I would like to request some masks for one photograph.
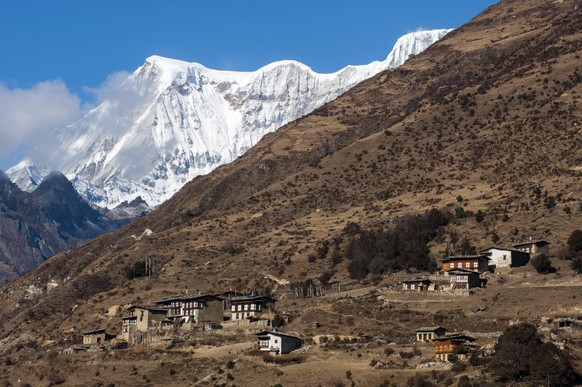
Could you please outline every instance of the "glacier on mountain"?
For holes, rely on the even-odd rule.
[[[318,74],[307,66],[295,61],[280,61],[265,66],[254,72],[242,72],[211,70],[202,65],[156,56],[148,57],[144,64],[128,77],[97,107],[73,124],[55,130],[51,136],[52,145],[47,144],[7,171],[11,179],[23,189],[32,191],[51,170],[60,170],[69,178],[82,196],[98,206],[112,207],[140,196],[150,205],[158,205],[170,197],[195,176],[208,173],[219,166],[232,161],[254,145],[266,134],[334,99],[358,83],[384,70],[398,66],[411,56],[420,53],[451,30],[432,30],[411,33],[401,37],[385,60],[357,66],[350,66],[330,74]],[[47,153],[46,148],[60,151]]]

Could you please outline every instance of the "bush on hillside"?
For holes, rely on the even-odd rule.
[[[582,274],[582,256],[579,256],[571,260],[571,267],[576,273],[581,274]]]
[[[573,251],[578,252],[582,252],[582,230],[574,230],[570,235],[567,242],[570,250]]]
[[[488,365],[492,374],[498,382],[507,383],[541,383],[554,386],[566,386],[571,385],[580,380],[578,375],[574,371],[569,358],[566,353],[551,343],[542,342],[542,337],[537,331],[536,327],[527,323],[512,325],[502,334],[496,346],[496,351]]]
[[[531,261],[534,267],[538,273],[543,274],[553,273],[556,272],[556,268],[552,265],[551,261],[547,255],[545,254],[540,254],[535,256],[534,256]]]

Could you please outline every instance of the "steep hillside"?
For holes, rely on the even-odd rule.
[[[367,228],[390,226],[399,215],[422,213],[431,208],[483,210],[486,220],[477,223],[473,217],[459,219],[450,228],[483,249],[494,243],[505,244],[532,236],[549,239],[557,249],[582,219],[582,113],[580,97],[582,93],[582,9],[578,1],[503,0],[395,70],[383,72],[330,103],[268,135],[243,156],[205,176],[197,177],[150,215],[112,233],[51,259],[28,275],[0,289],[1,344],[5,348],[32,337],[62,339],[64,330],[86,328],[99,324],[117,326],[120,318],[105,314],[110,306],[154,299],[192,289],[202,292],[269,287],[280,289],[285,283],[312,278],[334,269],[334,280],[348,282],[345,259],[337,265],[329,259],[310,260],[320,241],[336,239],[350,221]],[[159,268],[151,278],[127,279],[132,265],[154,255]],[[444,254],[444,240],[433,246],[433,255]],[[524,313],[539,316],[540,311],[531,302]]]

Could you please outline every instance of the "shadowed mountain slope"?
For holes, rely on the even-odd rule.
[[[65,176],[57,172],[48,175],[34,192],[28,193],[21,190],[0,170],[0,283],[12,279],[29,271],[48,258],[60,252],[73,248],[83,241],[117,228],[126,221],[117,221],[108,219],[82,199]]]

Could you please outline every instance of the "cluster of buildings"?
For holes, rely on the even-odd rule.
[[[499,247],[492,247],[482,250],[478,255],[470,255],[450,256],[440,259],[442,266],[442,270],[449,280],[450,286],[450,290],[468,290],[472,288],[484,286],[485,282],[481,275],[486,272],[491,272],[499,269],[523,266],[529,262],[531,257],[540,254],[549,254],[549,247],[550,243],[544,240],[531,240],[526,242],[513,245],[511,248]],[[418,278],[404,281],[403,282],[403,290],[426,291],[437,290],[439,287],[427,278]]]
[[[129,345],[162,343],[166,340],[170,339],[175,332],[185,332],[193,330],[210,330],[221,328],[225,325],[244,326],[255,329],[274,328],[277,324],[277,316],[275,306],[276,300],[272,297],[261,295],[240,296],[226,295],[221,296],[211,295],[183,295],[160,300],[150,305],[133,305],[127,309],[128,315],[122,318],[121,331],[120,335],[114,336],[107,334],[103,328],[83,333],[83,345],[87,348],[96,347],[103,348],[107,342],[114,338],[121,339]],[[286,353],[297,348],[301,345],[301,339],[294,336],[273,331],[264,330],[256,334],[260,350],[275,353]]]
[[[252,329],[273,329],[278,324],[274,298],[263,295],[242,295],[226,293],[222,295],[182,295],[164,299],[148,305],[133,305],[127,309],[128,315],[122,318],[121,333],[116,336],[108,335],[105,329],[97,329],[83,333],[83,348],[104,348],[107,342],[111,343],[116,340],[127,345],[163,343],[177,333],[195,330],[211,330],[231,326],[239,327],[241,324]],[[440,259],[443,273],[448,277],[451,290],[468,290],[472,288],[484,286],[485,280],[480,276],[485,272],[526,265],[532,256],[543,253],[548,253],[549,243],[543,239],[516,244],[510,248],[492,247],[481,251],[481,254],[473,255],[450,256]],[[416,332],[416,342],[433,342],[437,359],[443,361],[448,361],[451,355],[462,357],[477,348],[472,337],[460,333],[446,334],[445,327],[420,327]],[[258,350],[279,354],[288,353],[300,347],[302,342],[299,337],[271,330],[263,330],[256,333]],[[426,277],[403,281],[403,289],[411,291],[429,291],[438,290],[439,286]]]

